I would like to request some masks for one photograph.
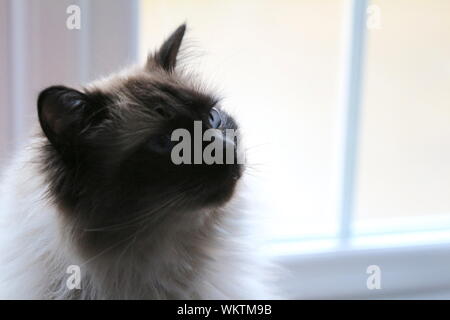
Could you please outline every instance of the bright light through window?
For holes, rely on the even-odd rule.
[[[157,36],[167,34],[181,22],[187,20],[194,57],[198,52],[196,46],[202,48],[198,69],[206,76],[207,82],[218,87],[225,97],[224,106],[233,113],[242,125],[249,158],[248,172],[252,193],[252,209],[266,216],[268,237],[288,239],[311,236],[330,236],[336,233],[338,220],[333,189],[336,157],[334,151],[334,140],[340,54],[343,1],[273,1],[142,1],[141,14],[141,51],[143,56],[161,41]]]
[[[445,0],[421,1],[399,1],[377,0],[372,2],[382,12],[380,29],[369,30],[367,45],[366,78],[364,86],[357,194],[356,227],[359,233],[438,228],[448,228],[450,224],[450,44],[450,22],[449,18],[450,2]]]

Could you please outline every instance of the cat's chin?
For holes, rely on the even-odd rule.
[[[206,206],[213,206],[218,207],[223,205],[229,201],[232,197],[233,196],[236,185],[236,183],[232,184],[234,185],[228,187],[224,190],[219,191],[210,193],[206,196],[204,201]]]
[[[236,186],[242,175],[242,166],[240,165],[230,167],[225,176],[218,179],[214,182],[209,185],[204,187],[203,195],[204,205],[209,206],[221,206],[228,202],[232,198],[236,188]]]

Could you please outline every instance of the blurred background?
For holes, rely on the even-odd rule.
[[[251,207],[264,223],[262,251],[281,263],[287,271],[280,284],[290,296],[297,298],[380,299],[450,298],[450,204],[450,41],[450,1],[444,0],[247,0],[243,1],[195,0],[158,1],[154,0],[44,0],[38,1],[0,0],[0,169],[26,140],[27,133],[35,120],[35,101],[40,90],[51,84],[80,85],[133,63],[143,63],[148,52],[154,50],[180,23],[187,22],[188,32],[183,54],[187,58],[183,64],[199,73],[206,83],[224,97],[223,104],[239,121],[243,130],[249,159],[248,184],[251,188]],[[71,29],[65,24],[73,12],[66,9],[75,4],[80,10],[80,28]],[[367,282],[371,275],[369,266],[378,266],[381,288],[372,288]]]

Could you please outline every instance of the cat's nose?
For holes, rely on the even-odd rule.
[[[219,111],[214,107],[210,110],[209,117],[209,123],[212,129],[213,128],[215,129],[219,128],[222,122],[221,116]]]

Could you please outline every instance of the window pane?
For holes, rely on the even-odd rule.
[[[162,39],[181,22],[188,21],[189,37],[195,40],[194,50],[207,53],[199,58],[197,68],[225,95],[224,106],[235,114],[244,132],[250,165],[248,172],[251,179],[250,188],[254,193],[251,208],[259,213],[268,213],[268,232],[274,237],[297,237],[332,234],[336,231],[337,219],[334,194],[332,189],[336,159],[334,149],[335,106],[337,99],[343,1],[330,0],[326,1],[307,0],[297,1],[143,1],[141,9],[141,44],[143,56],[148,48],[155,48]]]
[[[412,227],[450,227],[450,197],[450,41],[450,1],[444,0],[427,1],[423,0],[377,0],[371,2],[380,9],[381,14],[380,29],[369,30],[368,38],[366,79],[362,115],[362,129],[360,143],[359,173],[357,203],[357,231],[377,231]]]

